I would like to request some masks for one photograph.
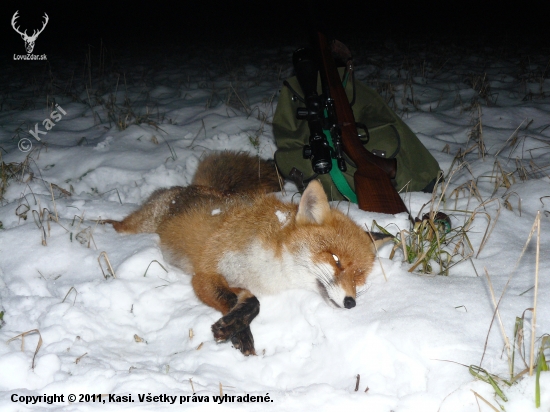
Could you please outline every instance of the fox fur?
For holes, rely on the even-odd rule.
[[[198,299],[222,313],[222,318],[212,325],[213,334],[217,342],[229,340],[245,355],[255,354],[254,343],[249,324],[259,312],[260,303],[256,296],[277,293],[287,289],[300,288],[317,290],[333,305],[343,308],[354,308],[358,288],[365,284],[366,278],[371,271],[376,251],[374,242],[381,243],[387,240],[384,236],[366,232],[343,213],[331,207],[320,183],[314,180],[309,183],[298,204],[283,202],[270,192],[279,190],[279,180],[274,164],[242,153],[224,152],[210,155],[201,162],[190,186],[161,189],[154,192],[140,208],[121,221],[108,221],[120,233],[157,233],[160,237],[161,248],[167,261],[185,271],[193,273],[192,284]]]

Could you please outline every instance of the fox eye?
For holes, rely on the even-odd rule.
[[[338,256],[334,254],[332,254],[333,259],[334,259],[336,264],[338,268],[341,268],[341,265],[340,260]]]

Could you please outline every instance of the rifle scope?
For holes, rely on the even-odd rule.
[[[320,174],[330,173],[332,165],[333,150],[328,143],[323,128],[324,115],[320,97],[317,92],[317,83],[319,68],[318,64],[311,50],[307,48],[302,48],[295,51],[293,55],[293,64],[297,78],[304,95],[306,107],[297,109],[296,118],[302,120],[307,120],[310,132],[309,145],[305,145],[303,149],[303,157],[307,159],[311,159],[313,169],[315,173]]]

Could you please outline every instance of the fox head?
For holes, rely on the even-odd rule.
[[[335,209],[331,209],[324,191],[319,181],[311,181],[305,191],[301,199],[296,216],[296,239],[300,239],[298,248],[304,251],[301,264],[306,266],[309,271],[316,279],[321,293],[329,302],[338,307],[352,309],[356,304],[357,290],[365,284],[367,276],[371,272],[376,253],[375,243],[381,244],[389,240],[391,236],[369,233],[364,230],[343,213]]]

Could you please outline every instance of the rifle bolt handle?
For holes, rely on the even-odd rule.
[[[308,108],[306,108],[300,107],[302,108],[297,108],[296,114],[296,118],[300,120],[305,119],[307,119],[309,116],[310,112]]]

